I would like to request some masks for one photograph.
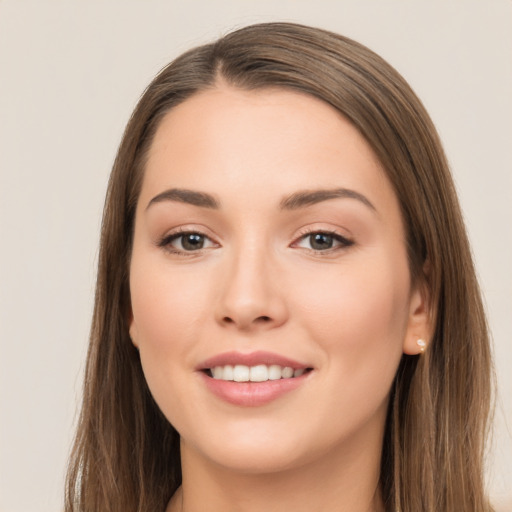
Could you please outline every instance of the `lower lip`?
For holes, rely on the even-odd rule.
[[[270,380],[262,382],[241,382],[227,381],[212,378],[202,371],[201,373],[203,380],[207,387],[214,395],[231,404],[239,406],[250,407],[255,407],[264,405],[273,401],[303,385],[311,372],[308,372],[299,377],[275,380]]]

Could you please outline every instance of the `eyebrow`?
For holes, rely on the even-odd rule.
[[[307,207],[325,201],[333,199],[354,199],[359,201],[372,210],[377,211],[374,205],[362,194],[356,191],[345,188],[338,188],[334,189],[306,190],[296,192],[282,199],[280,205],[280,210],[294,210]],[[164,191],[151,199],[146,208],[146,210],[153,204],[166,201],[176,201],[200,207],[212,209],[220,209],[220,204],[215,197],[207,193],[185,189],[172,188]]]
[[[313,205],[325,201],[333,199],[354,199],[359,201],[377,213],[375,206],[362,194],[353,190],[345,188],[335,188],[337,189],[315,190],[308,190],[296,192],[282,200],[279,207],[283,210],[293,210]]]
[[[172,188],[164,191],[151,199],[146,208],[146,210],[153,204],[165,201],[176,201],[200,207],[212,209],[219,209],[220,206],[218,201],[211,195],[206,193],[185,189]]]

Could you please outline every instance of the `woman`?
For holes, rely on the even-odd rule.
[[[145,91],[127,127],[111,175],[103,222],[97,290],[81,417],[68,477],[67,510],[190,512],[199,510],[476,511],[490,510],[483,492],[482,460],[490,400],[490,357],[486,323],[459,206],[438,136],[424,108],[404,80],[378,56],[353,41],[322,30],[276,22],[248,27],[186,53],[165,68]]]

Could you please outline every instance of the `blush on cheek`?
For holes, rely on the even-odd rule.
[[[176,272],[170,272],[166,266],[159,262],[159,258],[141,258],[132,262],[132,271],[130,277],[130,284],[133,316],[140,328],[149,329],[159,338],[159,331],[169,332],[169,328],[187,316],[183,314],[191,300],[189,296],[191,287],[189,282],[187,287],[183,281]]]
[[[315,338],[329,342],[331,346],[360,353],[365,352],[365,348],[372,351],[384,349],[390,345],[401,346],[407,314],[407,287],[402,285],[397,286],[397,281],[394,277],[393,267],[384,269],[380,268],[381,272],[377,273],[367,268],[353,268],[329,279],[315,280],[314,287],[304,286],[297,293],[294,302],[301,301],[302,316],[308,324],[315,326]],[[307,321],[313,317],[317,320],[313,323]]]

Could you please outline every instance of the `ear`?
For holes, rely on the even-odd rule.
[[[417,355],[425,351],[431,338],[432,332],[432,320],[429,288],[423,279],[419,279],[417,284],[412,291],[410,299],[409,314],[406,332],[403,344],[403,353],[410,355]]]
[[[138,332],[136,324],[134,319],[133,312],[132,313],[131,309],[128,317],[129,335],[133,345],[138,349],[139,348],[138,343]]]

